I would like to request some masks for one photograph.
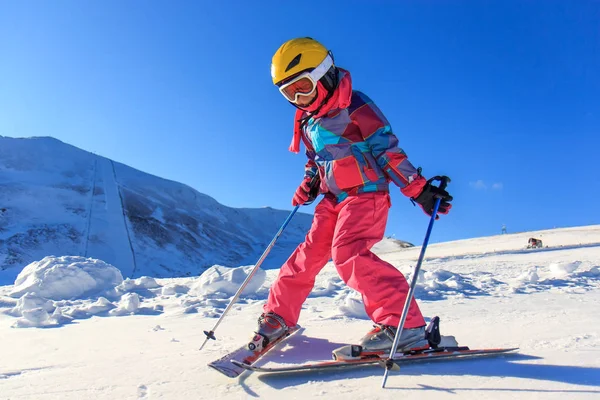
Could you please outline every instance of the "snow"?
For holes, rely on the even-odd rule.
[[[99,259],[119,269],[123,277],[136,278],[142,276],[165,277],[197,276],[216,263],[230,267],[252,264],[257,260],[289,214],[289,210],[231,208],[220,204],[214,199],[183,184],[154,176],[48,137],[30,138],[10,138],[0,136],[0,209],[5,209],[0,214],[0,285],[11,284],[25,266],[48,255],[68,255]],[[264,264],[263,268],[278,268],[291,252],[304,238],[311,222],[311,215],[297,212]]]
[[[16,297],[29,293],[36,293],[40,296],[55,300],[61,300],[80,297],[104,291],[121,283],[123,278],[119,270],[101,260],[87,259],[83,257],[73,256],[56,257],[48,256],[38,262],[34,262],[25,267],[18,275],[10,295]]]
[[[117,179],[114,161],[104,158],[97,158],[94,162],[93,183],[94,191],[102,181],[102,196],[92,196],[90,208],[88,230],[88,238],[93,236],[94,240],[87,240],[86,255],[98,255],[102,257],[110,257],[112,265],[118,265],[120,270],[127,276],[135,276],[135,259],[131,241],[130,228],[126,221],[121,191]],[[110,243],[110,248],[107,248],[106,243]]]
[[[372,250],[378,254],[381,254],[398,251],[404,248],[413,247],[413,244],[393,238],[394,237],[388,237],[373,246]]]
[[[120,316],[129,314],[133,314],[139,309],[140,305],[140,299],[138,293],[125,293],[121,298],[118,304],[118,307],[109,311],[110,315]]]
[[[228,268],[221,266],[214,266],[206,270],[192,286],[190,292],[199,296],[219,293],[230,297],[235,294],[253,268],[252,266],[233,268]],[[249,295],[258,291],[264,283],[266,276],[266,272],[260,268],[255,271],[253,278],[242,292],[242,295]]]
[[[566,277],[573,273],[581,265],[581,261],[575,261],[573,262],[553,263],[549,265],[549,269],[552,274],[552,276],[557,277]]]
[[[94,315],[107,316],[121,316],[139,313],[160,313],[162,306],[156,305],[152,308],[141,307],[140,293],[147,298],[152,298],[162,292],[162,288],[153,277],[143,277],[123,280],[121,273],[117,268],[100,260],[75,256],[52,257],[48,256],[38,262],[34,262],[24,268],[7,294],[13,298],[18,298],[12,307],[4,313],[18,318],[12,326],[16,328],[45,327],[55,327],[70,323],[77,319],[87,319]]]
[[[216,330],[217,341],[211,341],[199,352],[204,330],[211,329],[253,266],[231,268],[215,265],[198,278],[163,278],[110,279],[114,267],[91,258],[47,257],[28,266],[12,285],[0,287],[0,398],[17,399],[217,399],[262,398],[393,399],[515,399],[594,399],[600,396],[600,317],[596,307],[600,301],[600,226],[588,226],[479,238],[430,245],[417,283],[416,294],[425,317],[440,316],[442,334],[455,336],[460,344],[473,348],[520,346],[520,354],[490,359],[408,365],[390,375],[387,389],[380,389],[383,370],[378,367],[334,372],[276,376],[245,374],[233,381],[210,369],[205,365],[249,340],[277,270],[259,270],[240,299]],[[316,279],[315,288],[304,305],[300,323],[305,328],[258,363],[270,365],[307,362],[328,359],[333,348],[356,341],[372,326],[363,309],[360,295],[345,286],[330,263]],[[402,271],[410,279],[420,248],[381,243],[376,253]],[[528,237],[542,237],[547,248],[525,249]],[[105,276],[96,269],[108,270]]]

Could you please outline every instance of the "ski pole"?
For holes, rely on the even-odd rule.
[[[205,340],[201,346],[200,351],[205,345],[209,339],[216,340],[214,333],[217,328],[220,324],[225,316],[240,297],[242,292],[250,281],[260,266],[271,250],[273,246],[298,210],[301,205],[297,205],[291,212],[258,260],[255,265],[237,291],[216,323],[212,330],[208,331],[203,331],[206,336]],[[310,186],[313,190],[319,179],[318,175],[315,175],[310,182]]]
[[[386,371],[385,369],[381,388],[385,388],[386,382],[388,377],[389,371],[393,368],[394,364],[392,360],[396,351],[404,326],[410,304],[413,298],[416,285],[420,269],[429,240],[435,219],[442,199],[438,197],[436,200],[428,227],[421,250],[411,281],[410,289],[404,304],[400,322],[395,335],[393,344],[388,358],[385,362]],[[440,182],[439,188],[444,190],[450,180],[448,177],[444,176],[441,177],[437,176],[432,179],[441,181]]]

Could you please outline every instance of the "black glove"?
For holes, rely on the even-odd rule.
[[[420,194],[415,198],[410,199],[419,205],[427,215],[431,216],[437,199],[441,199],[437,214],[448,214],[448,213],[452,206],[449,202],[453,200],[453,197],[443,188],[431,185],[432,180],[439,180],[441,177],[435,177],[428,180]],[[436,217],[436,219],[440,217]]]

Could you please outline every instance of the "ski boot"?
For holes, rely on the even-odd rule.
[[[289,329],[282,317],[272,312],[264,313],[258,318],[258,328],[253,338],[248,344],[248,349],[252,351],[260,351],[270,343],[285,335]]]
[[[373,329],[364,336],[357,345],[344,346],[337,349],[333,350],[332,355],[335,360],[346,360],[363,358],[371,356],[383,356],[390,353],[394,340],[397,328],[392,326],[376,324]],[[397,348],[396,352],[402,352],[425,349],[429,348],[429,343],[426,338],[425,331],[425,326],[409,329],[403,329]]]
[[[383,351],[389,353],[393,344],[397,329],[396,327],[384,325],[374,325],[374,328],[369,332],[360,340],[359,344],[365,352],[379,352]],[[428,348],[429,344],[425,335],[425,326],[409,329],[403,328],[397,348],[397,352],[403,352],[415,349]]]
[[[346,360],[373,357],[380,357],[388,355],[391,351],[397,328],[392,326],[383,325],[377,324],[369,333],[362,338],[359,345],[349,345],[333,350],[332,355],[334,359]],[[439,329],[439,317],[433,317],[426,329],[425,326],[409,329],[403,329],[397,346],[396,353],[402,353],[417,352],[430,349],[435,349],[439,347],[457,346],[458,344],[453,336],[441,336]]]

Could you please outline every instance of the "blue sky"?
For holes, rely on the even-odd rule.
[[[385,113],[409,158],[429,176],[446,173],[453,179],[449,189],[456,199],[451,214],[435,225],[432,242],[495,234],[506,224],[509,232],[600,223],[596,207],[600,193],[600,169],[597,165],[600,132],[600,3],[596,1],[446,1],[246,2],[122,1],[0,2],[0,135],[17,137],[50,136],[165,178],[183,182],[229,206],[291,208],[290,199],[303,174],[305,156],[288,153],[294,110],[271,84],[269,68],[272,55],[282,42],[294,37],[311,36],[333,50],[337,64],[351,71],[355,88],[368,94]],[[422,241],[428,219],[394,188],[387,234],[418,243]]]

